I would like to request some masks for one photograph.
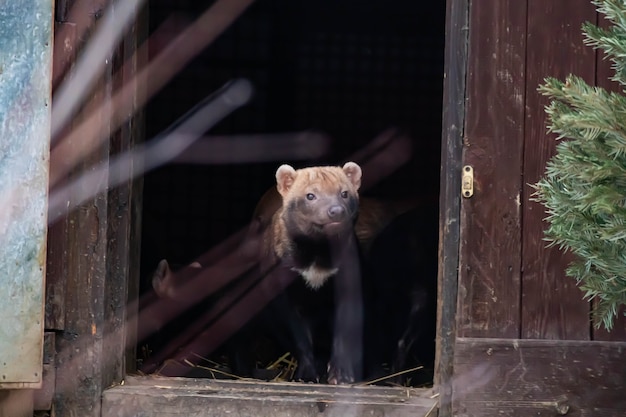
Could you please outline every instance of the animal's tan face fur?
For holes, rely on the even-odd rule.
[[[288,165],[283,165],[276,171],[277,188],[283,199],[282,216],[288,233],[293,236],[300,235],[312,238],[335,235],[339,234],[353,227],[358,209],[358,192],[361,182],[361,168],[353,162],[348,162],[342,167],[314,167],[297,170]]]

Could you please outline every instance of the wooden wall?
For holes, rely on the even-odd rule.
[[[556,248],[547,248],[543,236],[545,211],[542,205],[531,201],[533,190],[529,185],[537,182],[544,172],[546,163],[554,154],[556,142],[546,131],[545,99],[536,89],[549,76],[563,79],[572,72],[590,83],[607,86],[608,64],[591,48],[584,46],[581,26],[584,21],[599,22],[595,7],[589,0],[497,0],[459,1],[467,6],[469,21],[462,164],[474,167],[474,196],[461,202],[458,292],[452,387],[452,408],[443,403],[439,415],[482,416],[568,415],[585,416],[626,415],[626,403],[622,393],[626,371],[626,322],[620,317],[611,333],[593,328],[590,319],[590,303],[585,301],[573,278],[565,277],[564,269],[571,259]]]
[[[610,337],[592,330],[589,318],[590,307],[573,279],[565,277],[564,268],[570,259],[556,248],[547,248],[543,236],[545,212],[541,204],[530,201],[533,190],[529,185],[537,182],[544,172],[546,162],[554,153],[556,141],[546,133],[546,118],[544,107],[549,101],[537,92],[537,88],[548,75],[562,79],[572,72],[592,83],[607,76],[606,63],[599,61],[594,50],[583,45],[581,23],[597,20],[596,10],[589,0],[519,1],[490,0],[471,3],[463,164],[474,166],[475,192],[473,198],[462,200],[461,245],[458,308],[458,336],[538,339],[587,340]],[[614,334],[623,334],[625,321],[619,320]]]
[[[504,1],[484,2],[471,2],[467,79],[465,128],[463,164],[474,166],[474,196],[462,201],[460,268],[458,303],[458,336],[518,338],[520,319],[521,212],[519,203],[521,190],[520,173],[524,142],[525,54],[526,39],[525,34],[526,6],[524,1]]]
[[[51,410],[51,415],[97,417],[101,415],[101,396],[104,389],[121,382],[125,375],[127,301],[132,290],[131,276],[137,283],[138,239],[138,232],[137,207],[141,192],[141,182],[128,180],[116,188],[100,193],[62,216],[49,226],[46,288],[45,327],[48,342],[44,349],[45,369],[43,390],[35,398],[36,409]],[[53,87],[58,88],[63,82],[72,82],[71,68],[79,52],[98,23],[99,11],[106,4],[84,0],[66,0],[56,2],[55,55],[53,70]],[[134,25],[124,37],[119,47],[100,65],[101,77],[86,98],[86,103],[66,131],[70,130],[110,100],[115,89],[131,80],[139,68],[141,56],[135,53],[140,39],[140,25]],[[51,158],[51,176],[59,180],[51,185],[51,196],[58,189],[92,170],[93,165],[108,162],[111,156],[131,149],[141,137],[141,117],[134,116],[118,127],[112,127],[107,118],[102,128],[107,137],[89,156],[79,161],[68,175],[59,174],[63,158]],[[53,154],[66,139],[62,136],[52,146]]]
[[[529,201],[533,191],[527,184],[536,183],[543,174],[547,160],[553,156],[556,143],[553,136],[546,136],[546,117],[544,109],[549,100],[535,91],[547,76],[554,76],[562,79],[573,72],[593,84],[596,66],[594,49],[584,46],[581,25],[584,21],[596,21],[595,7],[588,1],[561,1],[543,2],[532,0],[528,2],[527,50],[526,115],[524,122],[525,136],[523,167],[522,200],[523,231],[521,337],[527,338],[583,340],[590,339],[589,305],[583,298],[573,279],[564,277],[563,269],[568,260],[557,248],[546,248],[546,243],[541,238],[545,225],[542,220],[545,216],[543,206]]]

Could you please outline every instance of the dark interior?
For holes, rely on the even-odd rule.
[[[201,164],[173,163],[145,175],[142,221],[141,292],[151,291],[151,274],[160,259],[167,259],[171,265],[185,265],[247,224],[261,196],[275,183],[274,174],[279,164],[288,163],[296,167],[341,163],[386,129],[393,127],[407,133],[412,139],[412,153],[409,162],[370,189],[364,190],[361,195],[385,200],[436,199],[439,193],[445,1],[420,2],[408,0],[387,1],[327,0],[306,1],[258,0],[216,41],[188,65],[146,107],[146,139],[154,137],[202,99],[233,78],[246,77],[254,85],[255,94],[251,102],[219,123],[208,135],[248,135],[311,131],[321,132],[331,139],[329,149],[320,157],[310,159]],[[174,0],[150,0],[149,5],[150,33],[161,27],[174,36],[210,5],[210,1]],[[147,351],[157,351],[167,335],[150,339]],[[151,54],[158,53],[159,43],[150,44]],[[175,325],[177,330],[192,318],[188,317]],[[436,238],[423,244],[436,248]]]

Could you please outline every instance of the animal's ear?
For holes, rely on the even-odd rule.
[[[292,166],[284,164],[280,166],[276,172],[277,189],[283,198],[292,186],[295,180],[296,176],[296,171]]]
[[[362,171],[359,165],[353,162],[348,162],[344,164],[343,169],[344,172],[350,180],[357,191],[360,188],[361,184]]]

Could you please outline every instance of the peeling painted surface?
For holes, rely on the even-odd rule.
[[[0,298],[0,387],[13,383],[37,383],[41,380],[43,329],[43,304],[45,253],[47,222],[47,195],[50,118],[50,88],[52,33],[52,0],[0,0]]]

